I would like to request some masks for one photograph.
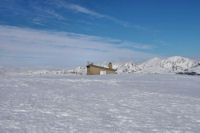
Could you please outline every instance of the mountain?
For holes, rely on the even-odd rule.
[[[170,57],[166,59],[161,59],[156,57],[140,64],[136,64],[132,61],[126,62],[113,62],[113,69],[116,69],[118,74],[125,73],[158,73],[163,74],[170,73],[187,72],[191,72],[200,73],[200,62],[197,60],[195,60],[178,56],[173,56],[175,57]],[[87,70],[86,67],[76,67],[76,68],[69,71],[68,72],[72,73],[85,75]],[[107,67],[108,62],[104,62],[102,63],[97,63],[96,65]]]
[[[113,68],[117,70],[117,73],[133,73],[139,71],[140,69],[137,65],[132,62],[126,62],[128,63],[120,64],[113,64]]]
[[[80,74],[81,75],[86,75],[87,70],[86,67],[78,66],[80,67],[76,67],[75,69],[68,70],[68,73]]]
[[[117,64],[112,65],[116,67],[114,68],[117,69],[117,73],[169,73],[186,72],[193,72],[200,73],[200,62],[197,60],[195,60],[178,56],[173,56],[175,57],[170,57],[166,59],[154,58],[137,65],[131,62],[129,62],[122,64]]]
[[[196,67],[191,68],[187,71],[190,72],[194,72],[198,74],[200,74],[200,64]]]
[[[160,66],[161,64],[161,68],[162,67],[169,70],[171,72],[187,71],[198,66],[199,66],[199,61],[191,59],[178,56],[173,56],[175,57],[171,57],[167,59],[162,60]]]
[[[125,73],[156,73],[160,74],[173,73],[191,73],[200,74],[200,62],[197,60],[186,58],[178,56],[173,56],[175,57],[170,57],[166,59],[154,58],[144,62],[140,64],[136,64],[132,61],[126,62],[113,62],[113,69],[116,69],[118,74]],[[8,68],[0,67],[0,75],[7,73],[12,74],[31,75],[44,75],[48,74],[49,75],[56,75],[73,74],[86,75],[87,70],[86,67],[80,66],[73,69],[61,69],[53,70],[47,69],[41,70],[35,70],[27,71],[27,70],[23,72],[20,68],[20,70],[17,69],[11,70],[6,69]],[[108,62],[104,62],[102,63],[97,63],[96,65],[107,67]]]
[[[141,73],[166,73],[166,70],[162,68],[160,64],[161,64],[162,59],[156,57],[154,58],[149,60],[138,65],[138,66],[140,69],[141,70],[137,72]]]

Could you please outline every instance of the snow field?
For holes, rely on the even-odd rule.
[[[72,75],[58,76],[54,75],[46,76],[0,76],[0,132],[5,133],[20,133],[24,132],[39,133],[54,133],[58,132],[69,133],[90,132],[101,133],[121,132],[148,133],[198,133],[200,130],[200,88],[199,86],[200,80],[199,76],[188,76],[168,74],[169,75],[153,74],[121,74],[117,75],[93,76],[84,76]]]

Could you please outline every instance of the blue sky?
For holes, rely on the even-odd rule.
[[[148,59],[156,56],[159,57],[180,56],[189,57],[200,57],[199,51],[200,47],[200,0],[1,0],[0,5],[0,65],[13,66],[56,66],[69,67],[79,65],[85,65],[87,61],[97,62],[119,60],[132,60],[139,61]]]

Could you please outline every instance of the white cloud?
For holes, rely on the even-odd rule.
[[[143,47],[138,44],[134,43],[127,43],[124,47],[124,41],[119,40],[115,39],[106,38],[95,36],[91,36],[82,34],[78,34],[66,32],[56,32],[36,30],[20,28],[7,26],[0,26],[0,65],[8,64],[9,65],[49,65],[54,66],[52,65],[68,66],[81,65],[85,64],[88,60],[91,61],[98,61],[113,60],[121,58],[147,59],[153,57],[154,55],[142,52],[139,52],[129,48],[131,47],[134,48],[133,44],[137,47]]]

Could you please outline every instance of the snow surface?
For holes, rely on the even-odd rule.
[[[19,76],[0,75],[0,133],[29,133],[84,133],[88,132],[97,133],[109,133],[113,132],[138,133],[199,133],[200,129],[200,76],[189,76],[169,74],[119,74],[117,75],[91,76],[81,75],[47,75]]]

